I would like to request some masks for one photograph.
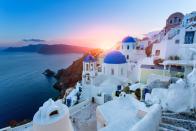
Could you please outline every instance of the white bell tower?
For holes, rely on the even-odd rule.
[[[82,80],[82,84],[87,85],[93,85],[96,74],[96,62],[95,58],[91,55],[90,54],[86,56],[83,61],[83,65]]]
[[[121,47],[121,51],[126,58],[126,59],[128,63],[132,58],[132,54],[136,47],[136,42],[135,38],[131,37],[132,36],[129,36],[125,37],[122,41]]]

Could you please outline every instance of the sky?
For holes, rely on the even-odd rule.
[[[196,10],[196,0],[0,0],[0,46],[20,45],[22,39],[40,39],[48,41],[51,43],[60,43],[91,47],[108,48],[120,41],[126,36],[140,37],[149,32],[162,29],[165,25],[166,20],[169,15],[175,12],[189,13]]]

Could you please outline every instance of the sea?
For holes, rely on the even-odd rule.
[[[25,119],[29,119],[31,120],[36,112],[43,103],[50,98],[54,98],[58,96],[59,92],[53,88],[53,84],[57,81],[53,78],[48,78],[42,74],[46,69],[50,69],[56,72],[60,69],[65,68],[72,64],[73,61],[81,57],[83,54],[76,54],[50,55],[44,55],[36,53],[13,53],[0,51],[0,128],[8,126],[9,122],[12,120],[20,121]]]

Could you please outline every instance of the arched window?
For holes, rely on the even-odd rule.
[[[121,75],[123,75],[123,68],[121,68]]]
[[[127,50],[129,50],[129,45],[127,45]]]
[[[129,59],[129,55],[127,55],[127,59]]]
[[[171,25],[173,22],[172,18],[169,22]]]
[[[179,18],[175,17],[174,18],[174,23],[177,23],[177,19]]]
[[[56,110],[52,111],[49,115],[50,117],[56,115],[58,115],[60,113]]]
[[[89,65],[87,63],[86,65],[86,71],[90,70],[89,69]]]
[[[114,75],[114,69],[111,69],[111,75]]]
[[[93,71],[93,64],[91,62],[91,71]]]

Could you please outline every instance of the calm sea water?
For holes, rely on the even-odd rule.
[[[54,78],[50,78],[45,77],[42,73],[44,70],[48,68],[55,71],[59,69],[65,68],[69,66],[73,61],[82,56],[82,54],[76,54],[54,55],[43,55],[35,53],[12,53],[0,52],[0,128],[7,126],[8,122],[11,120],[22,120],[25,118],[32,119],[34,114],[43,103],[50,98],[58,96],[58,92],[52,86],[56,80]]]

